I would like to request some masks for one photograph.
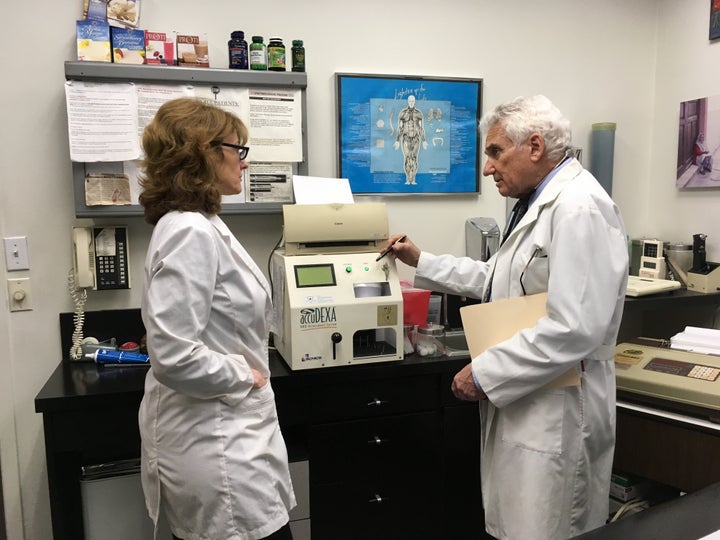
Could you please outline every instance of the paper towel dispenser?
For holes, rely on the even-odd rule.
[[[496,222],[493,218],[483,217],[473,217],[467,219],[465,228],[466,250],[466,255],[474,259],[482,261],[487,261],[499,248],[501,232]]]

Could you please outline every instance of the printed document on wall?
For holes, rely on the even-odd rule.
[[[140,148],[138,140],[137,93],[134,83],[97,83],[81,81],[66,81],[65,86],[70,152],[71,160],[78,162],[94,162],[123,161],[137,159],[140,155]]]
[[[255,161],[274,162],[303,162],[302,131],[302,95],[300,90],[263,89],[249,91],[250,110],[250,123],[249,127],[250,135],[251,159]]]

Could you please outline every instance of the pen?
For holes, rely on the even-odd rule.
[[[376,262],[380,260],[390,252],[391,252],[393,247],[395,244],[403,242],[406,238],[407,235],[404,235],[398,239],[390,246],[381,252],[379,256],[376,258]]]

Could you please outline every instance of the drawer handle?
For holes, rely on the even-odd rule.
[[[374,399],[366,404],[370,407],[375,406],[381,406],[387,404],[388,402],[384,400],[382,400],[378,398],[374,398]]]
[[[389,439],[384,439],[376,435],[374,435],[372,439],[368,441],[368,445],[381,445],[389,442]]]
[[[369,499],[368,502],[371,503],[376,504],[380,504],[384,502],[389,500],[388,498],[384,498],[380,495],[376,493],[373,498]]]

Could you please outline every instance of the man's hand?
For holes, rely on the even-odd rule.
[[[455,375],[451,387],[452,391],[456,398],[467,401],[478,401],[485,398],[486,396],[475,384],[472,372],[471,364],[468,364]]]
[[[391,248],[390,254],[404,263],[412,267],[417,267],[421,251],[405,234],[393,234],[388,240],[384,249]],[[394,243],[404,237],[405,238],[402,242]]]

